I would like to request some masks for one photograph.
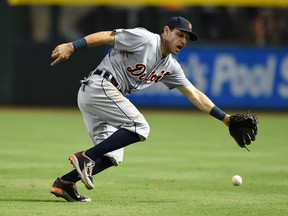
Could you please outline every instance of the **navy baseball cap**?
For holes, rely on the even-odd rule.
[[[190,39],[191,41],[195,41],[198,40],[198,36],[192,30],[192,24],[186,19],[182,17],[178,16],[179,17],[172,17],[168,23],[167,26],[172,29],[178,29],[184,32],[185,32],[189,33]]]

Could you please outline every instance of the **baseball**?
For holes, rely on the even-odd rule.
[[[240,186],[242,183],[242,177],[238,175],[234,175],[232,178],[232,184],[235,186]]]

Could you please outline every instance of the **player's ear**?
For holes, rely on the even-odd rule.
[[[170,30],[168,26],[164,26],[163,29],[163,35],[167,36],[169,32],[169,30]]]

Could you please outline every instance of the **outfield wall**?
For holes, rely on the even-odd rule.
[[[188,79],[198,88],[206,94],[219,106],[224,108],[241,109],[265,109],[288,110],[288,49],[248,48],[235,47],[233,48],[217,48],[199,47],[187,46],[177,57],[178,61],[180,62]],[[69,61],[53,67],[49,65],[51,61],[50,53],[54,46],[35,46],[28,49],[24,47],[16,47],[14,54],[14,68],[11,79],[11,87],[13,93],[11,100],[13,104],[52,105],[76,105],[77,92],[79,87],[79,80],[88,75],[90,71],[95,68],[107,51],[107,49],[96,48],[83,50],[73,56]],[[158,83],[141,92],[135,92],[127,97],[139,107],[160,108],[193,108],[189,101],[177,90],[169,90],[163,83]]]
[[[107,47],[98,47],[82,50],[74,54],[68,61],[54,67],[50,66],[51,59],[50,55],[55,46],[64,40],[57,34],[57,18],[58,8],[52,8],[52,23],[55,30],[51,30],[51,38],[44,43],[37,43],[28,35],[32,32],[29,26],[29,7],[13,7],[1,5],[0,10],[1,14],[4,18],[0,20],[0,24],[6,32],[0,35],[1,41],[6,41],[1,45],[3,55],[0,59],[0,104],[17,105],[60,105],[77,106],[77,93],[79,86],[79,80],[88,74],[101,60],[107,51]],[[223,45],[218,47],[204,46],[205,41],[194,43],[182,50],[177,57],[187,76],[195,86],[204,92],[219,106],[223,108],[231,108],[288,110],[288,45],[282,44],[287,48],[252,48],[240,46],[229,48]],[[167,90],[163,84],[158,84],[145,91],[128,96],[139,107],[168,108],[166,107],[187,108],[194,107],[176,90]],[[168,17],[171,13],[162,13]],[[157,24],[149,26],[153,29]]]
[[[263,109],[279,109],[283,110],[288,109],[288,49],[240,48],[241,47],[227,48],[222,48],[188,47],[179,54],[177,58],[182,65],[186,75],[192,83],[210,97],[219,106],[228,108]],[[161,84],[128,97],[138,106],[153,107],[190,107],[191,103],[176,90],[167,91],[167,88]]]

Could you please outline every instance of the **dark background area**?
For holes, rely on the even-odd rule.
[[[288,8],[282,8],[212,7],[194,7],[176,8],[154,7],[99,7],[39,6],[10,6],[2,1],[0,9],[1,18],[0,22],[2,33],[0,35],[1,47],[0,70],[0,105],[76,105],[76,99],[79,86],[79,80],[88,75],[100,61],[109,47],[99,47],[91,49],[82,50],[74,54],[70,60],[54,67],[49,66],[52,60],[50,55],[55,46],[61,43],[71,41],[97,31],[119,28],[130,28],[138,26],[144,27],[155,33],[161,33],[163,27],[172,16],[182,16],[192,21],[194,30],[200,37],[199,42],[190,44],[197,47],[217,46],[278,47],[288,47],[288,31],[287,26]]]

